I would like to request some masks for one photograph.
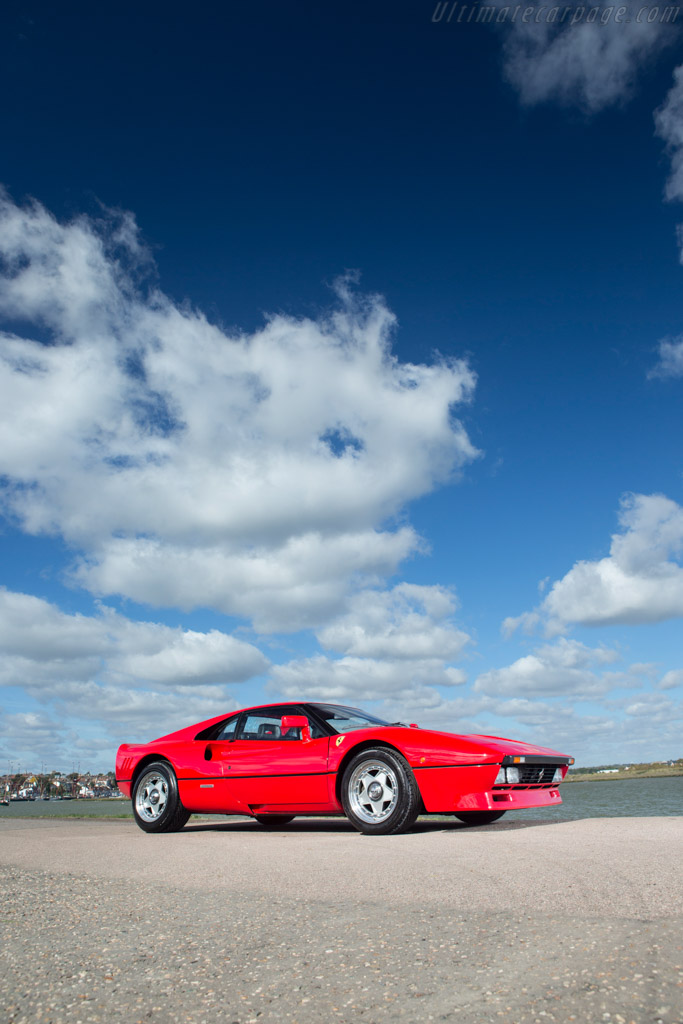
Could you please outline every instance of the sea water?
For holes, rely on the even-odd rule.
[[[591,817],[652,816],[670,816],[683,815],[683,776],[661,778],[575,782],[563,784],[560,788],[563,804],[506,813],[506,820],[529,818],[552,820],[565,820]],[[4,818],[25,817],[132,817],[130,801],[120,799],[57,801],[14,802],[8,806],[0,806],[0,823]]]

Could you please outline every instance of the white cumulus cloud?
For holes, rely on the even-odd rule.
[[[382,591],[365,590],[353,596],[348,603],[349,611],[316,633],[325,648],[360,657],[400,659],[439,659],[447,661],[458,657],[469,640],[469,636],[456,627],[452,620],[456,605],[454,594],[443,586],[424,586],[402,583],[390,590]]]
[[[465,681],[464,673],[458,669],[445,666],[439,659],[391,660],[347,656],[337,659],[317,655],[309,658],[292,661],[285,665],[275,666],[272,671],[272,690],[286,699],[320,699],[340,703],[352,702],[361,704],[390,697],[413,704],[417,695],[436,686],[457,686]]]
[[[625,713],[630,716],[638,718],[647,718],[650,723],[657,723],[666,724],[676,720],[680,721],[683,716],[683,709],[680,702],[674,701],[660,694],[643,694],[636,700],[625,705]]]
[[[659,689],[672,689],[678,687],[683,687],[683,669],[668,670],[661,679],[659,683]]]
[[[169,605],[187,610],[197,606],[209,606],[227,614],[248,616],[259,632],[287,631],[316,625],[342,608],[352,575],[369,578],[391,574],[405,557],[423,546],[413,529],[404,526],[393,531],[372,529],[325,534],[314,532],[292,536],[273,546],[265,543],[256,546],[220,543],[207,546],[169,543],[158,538],[111,538],[88,557],[83,557],[75,568],[74,579],[96,594],[123,593],[136,600],[154,605]]]
[[[586,697],[591,698],[608,693],[616,684],[610,673],[596,672],[596,668],[619,660],[619,655],[615,651],[603,648],[590,648],[575,640],[561,638],[553,644],[544,645],[531,654],[523,656],[508,666],[483,673],[476,680],[474,690],[481,693],[520,698],[561,696]],[[619,675],[619,685],[628,684],[628,676]],[[630,685],[637,685],[639,677],[634,677]]]
[[[672,339],[664,339],[659,342],[658,349],[658,361],[648,374],[649,378],[674,378],[683,376],[683,337]]]
[[[116,737],[117,742],[146,742],[157,737],[206,719],[227,713],[240,706],[232,697],[226,697],[219,687],[208,687],[184,691],[179,687],[175,693],[160,689],[147,690],[103,687],[91,682],[62,684],[52,694],[55,705],[68,721],[78,720],[79,729],[83,730],[83,720],[92,723],[94,729],[104,724],[110,736]],[[116,748],[110,742],[108,746],[110,756],[114,754]]]
[[[64,692],[63,684],[102,683],[112,689],[111,702],[119,699],[116,687],[121,686],[156,689],[165,692],[238,683],[259,675],[269,666],[266,657],[253,645],[216,630],[203,633],[150,622],[134,622],[104,606],[95,617],[66,613],[41,598],[0,588],[0,685],[23,687],[28,693],[49,698]]]
[[[623,498],[619,515],[620,530],[612,536],[609,555],[596,561],[578,561],[563,578],[553,584],[547,596],[537,610],[505,621],[503,627],[508,634],[520,625],[532,628],[544,621],[549,633],[561,632],[571,625],[635,624],[662,621],[683,616],[683,567],[680,562],[683,545],[683,508],[665,495],[628,494]]]
[[[467,680],[463,670],[449,663],[459,657],[470,638],[452,620],[457,605],[454,593],[445,587],[401,583],[388,590],[366,590],[358,592],[347,600],[346,611],[316,633],[322,647],[344,655],[336,658],[321,654],[274,667],[271,674],[271,690],[286,697],[358,702],[399,701],[412,708],[426,703],[430,707],[443,700],[435,688],[459,686]]]
[[[674,70],[674,83],[667,95],[663,104],[655,113],[655,122],[657,134],[664,140],[668,147],[671,159],[671,171],[666,187],[666,198],[673,200],[683,199],[683,64]]]
[[[670,171],[665,190],[666,198],[671,201],[683,201],[683,64],[674,70],[674,83],[661,107],[655,112],[656,133],[665,141],[671,164]],[[679,376],[683,371],[683,350],[680,339],[660,341],[660,361],[651,372],[650,376]],[[682,263],[683,261],[683,225],[679,224],[677,230]]]
[[[618,22],[614,16],[615,8],[609,4],[589,7],[597,13],[594,20],[589,23],[585,8],[576,7],[569,19],[550,21],[542,17],[539,23],[518,21],[511,25],[500,24],[504,34],[504,74],[519,93],[522,104],[531,105],[546,102],[556,102],[592,113],[614,104],[619,104],[631,96],[640,69],[647,64],[665,47],[677,41],[676,27],[659,19],[649,23],[631,18]],[[580,15],[574,12],[583,12],[582,20],[571,21]]]
[[[0,341],[0,468],[5,513],[26,532],[58,534],[83,555],[77,579],[97,593],[118,593],[159,604],[210,606],[258,619],[262,628],[295,629],[340,608],[351,580],[389,573],[420,541],[411,529],[387,526],[406,503],[448,480],[477,453],[453,410],[472,396],[475,377],[464,361],[436,357],[431,365],[402,363],[390,351],[394,317],[379,297],[355,297],[346,283],[338,288],[337,309],[316,319],[274,316],[252,334],[224,331],[196,310],[176,305],[157,288],[145,288],[137,280],[149,264],[130,215],[95,224],[84,217],[61,225],[39,204],[19,208],[5,194],[0,197],[0,311],[7,325]]]

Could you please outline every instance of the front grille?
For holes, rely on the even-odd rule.
[[[552,782],[557,765],[520,765],[520,784],[531,784],[548,783]]]
[[[552,764],[518,764],[520,772],[520,779],[519,783],[497,785],[493,788],[500,789],[514,789],[522,787],[537,786],[548,786],[552,784],[555,772],[560,765]]]

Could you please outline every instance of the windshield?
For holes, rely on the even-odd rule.
[[[356,730],[376,726],[385,726],[389,723],[359,709],[315,704],[313,707],[317,715],[322,718],[333,731],[339,734],[343,734]]]

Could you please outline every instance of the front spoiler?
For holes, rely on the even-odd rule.
[[[557,805],[562,803],[558,784],[508,786],[500,789],[493,787],[499,765],[480,765],[463,767],[451,766],[414,770],[426,813],[455,813],[459,811],[503,811]]]

